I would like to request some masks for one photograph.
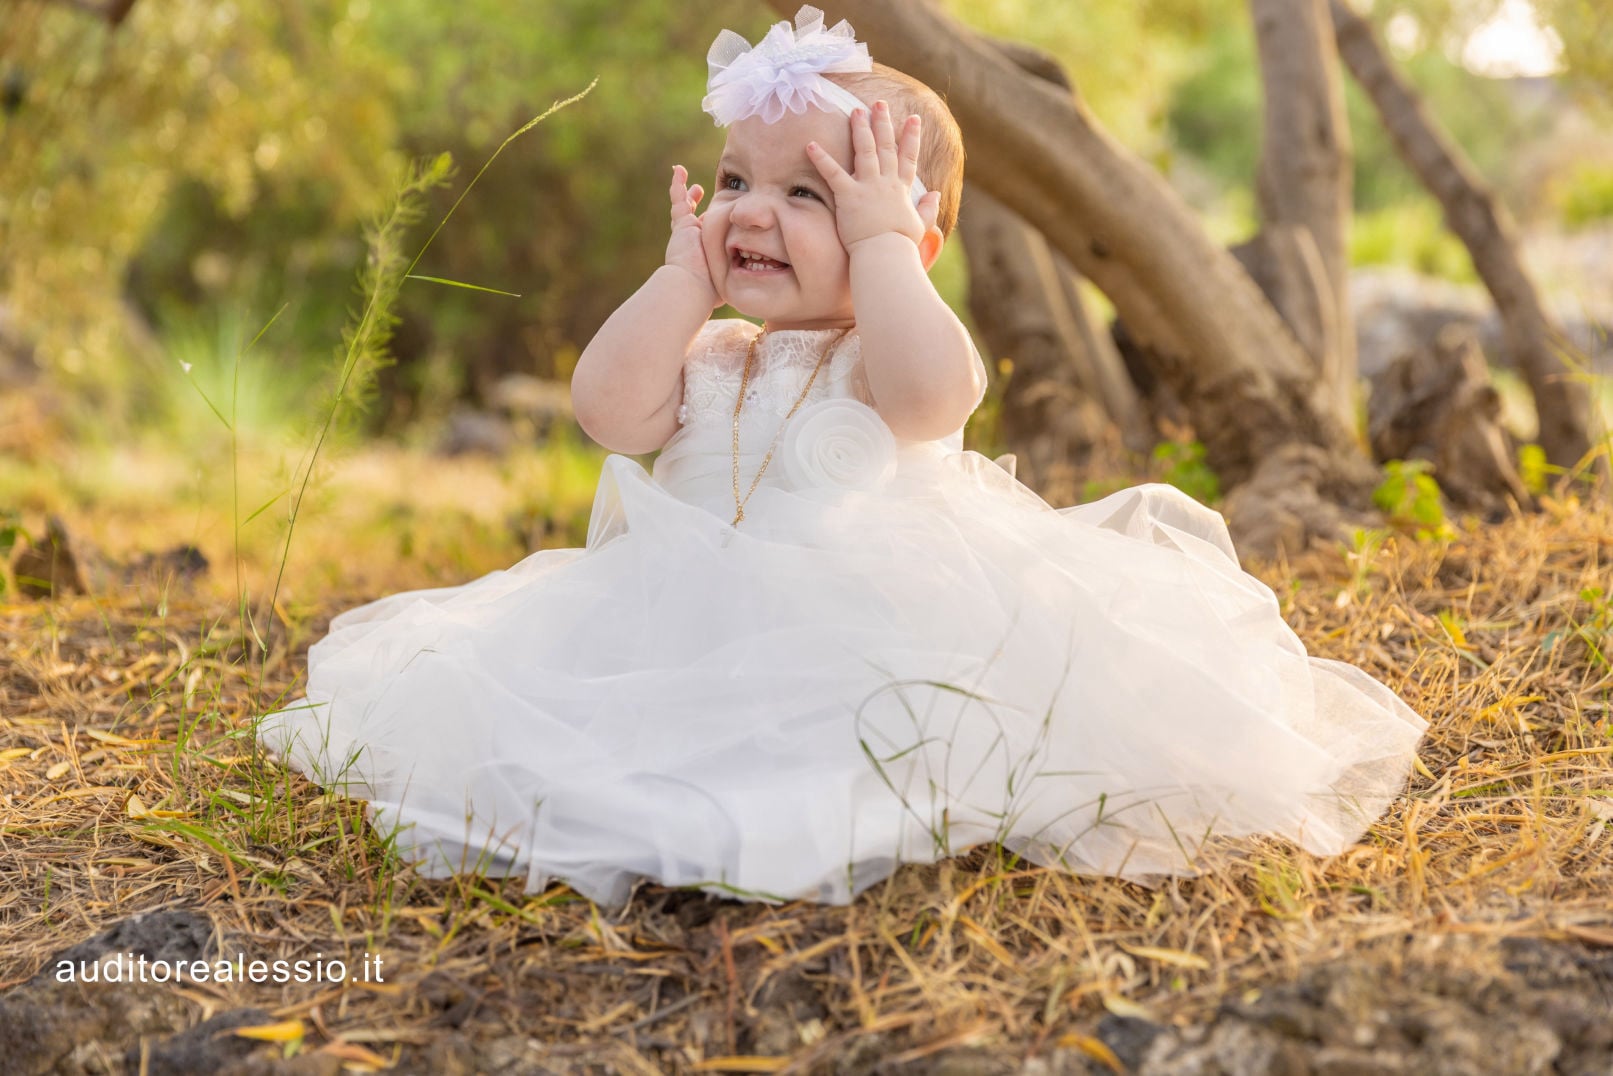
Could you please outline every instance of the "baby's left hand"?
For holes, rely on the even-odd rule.
[[[921,120],[915,115],[906,119],[898,146],[887,103],[880,101],[874,104],[872,120],[867,110],[857,108],[850,117],[853,153],[853,173],[848,174],[832,156],[814,141],[807,146],[808,156],[834,194],[837,229],[842,243],[849,253],[861,242],[891,233],[904,234],[917,245],[937,218],[941,193],[929,190],[915,206],[911,198],[921,136]]]

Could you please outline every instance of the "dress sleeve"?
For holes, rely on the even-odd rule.
[[[720,362],[724,356],[744,350],[750,340],[759,330],[753,323],[737,318],[709,319],[697,333],[686,357],[686,364],[702,360],[714,360]]]
[[[860,334],[853,331],[836,345],[830,357],[826,374],[831,396],[854,399],[871,406],[874,402],[868,386],[865,368],[862,363]]]

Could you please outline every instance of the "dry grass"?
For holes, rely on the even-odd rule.
[[[253,1004],[273,1011],[305,1054],[324,1052],[352,1068],[454,1071],[456,1057],[495,1070],[501,1057],[538,1056],[546,1066],[628,1072],[852,1069],[874,1055],[889,1067],[977,1044],[1018,1058],[1062,1047],[1106,1066],[1114,1059],[1092,1031],[1104,1012],[1182,1023],[1203,1019],[1219,1004],[1381,939],[1530,936],[1613,947],[1613,607],[1608,596],[1613,510],[1553,502],[1548,512],[1495,525],[1467,525],[1447,544],[1393,537],[1355,553],[1320,553],[1263,570],[1312,653],[1353,661],[1387,682],[1433,723],[1408,792],[1353,852],[1322,862],[1274,842],[1232,848],[1201,875],[1156,889],[1021,866],[987,850],[932,867],[907,867],[847,908],[742,904],[646,886],[623,911],[602,912],[560,886],[534,896],[494,879],[421,880],[361,825],[361,811],[253,757],[251,717],[293,687],[316,620],[275,645],[261,681],[247,662],[231,602],[169,594],[160,617],[155,592],[114,605],[83,599],[0,608],[0,987],[28,980],[56,953],[138,910],[192,907],[213,921],[224,953],[266,958],[382,954],[386,984],[143,986],[181,992],[196,1019]]]

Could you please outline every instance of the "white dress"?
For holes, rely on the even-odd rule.
[[[855,333],[836,345],[734,528],[731,419],[751,324],[716,320],[703,329],[684,371],[682,424],[649,473],[622,455],[605,461],[586,549],[546,550],[464,586],[398,594],[342,614],[309,653],[307,702],[265,719],[265,741],[313,779],[371,801],[374,820],[432,875],[468,870],[524,874],[534,890],[556,876],[597,901],[619,904],[639,879],[757,898],[845,902],[904,862],[928,862],[992,840],[1038,863],[1144,880],[1193,871],[1200,848],[1213,838],[1276,833],[1324,856],[1347,848],[1401,791],[1425,722],[1382,684],[1349,664],[1307,656],[1268,588],[1240,569],[1221,517],[1167,485],[1143,485],[1076,508],[1055,510],[960,440],[897,444],[871,409]],[[835,331],[770,333],[759,348],[740,431],[742,493]]]

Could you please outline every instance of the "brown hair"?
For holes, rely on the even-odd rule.
[[[910,115],[918,115],[924,125],[916,174],[926,188],[941,192],[937,225],[943,235],[950,235],[957,221],[963,180],[964,150],[960,128],[942,98],[927,85],[894,68],[875,62],[871,72],[826,73],[823,77],[849,91],[869,106],[876,100],[885,100],[891,108],[893,123],[899,126]]]

